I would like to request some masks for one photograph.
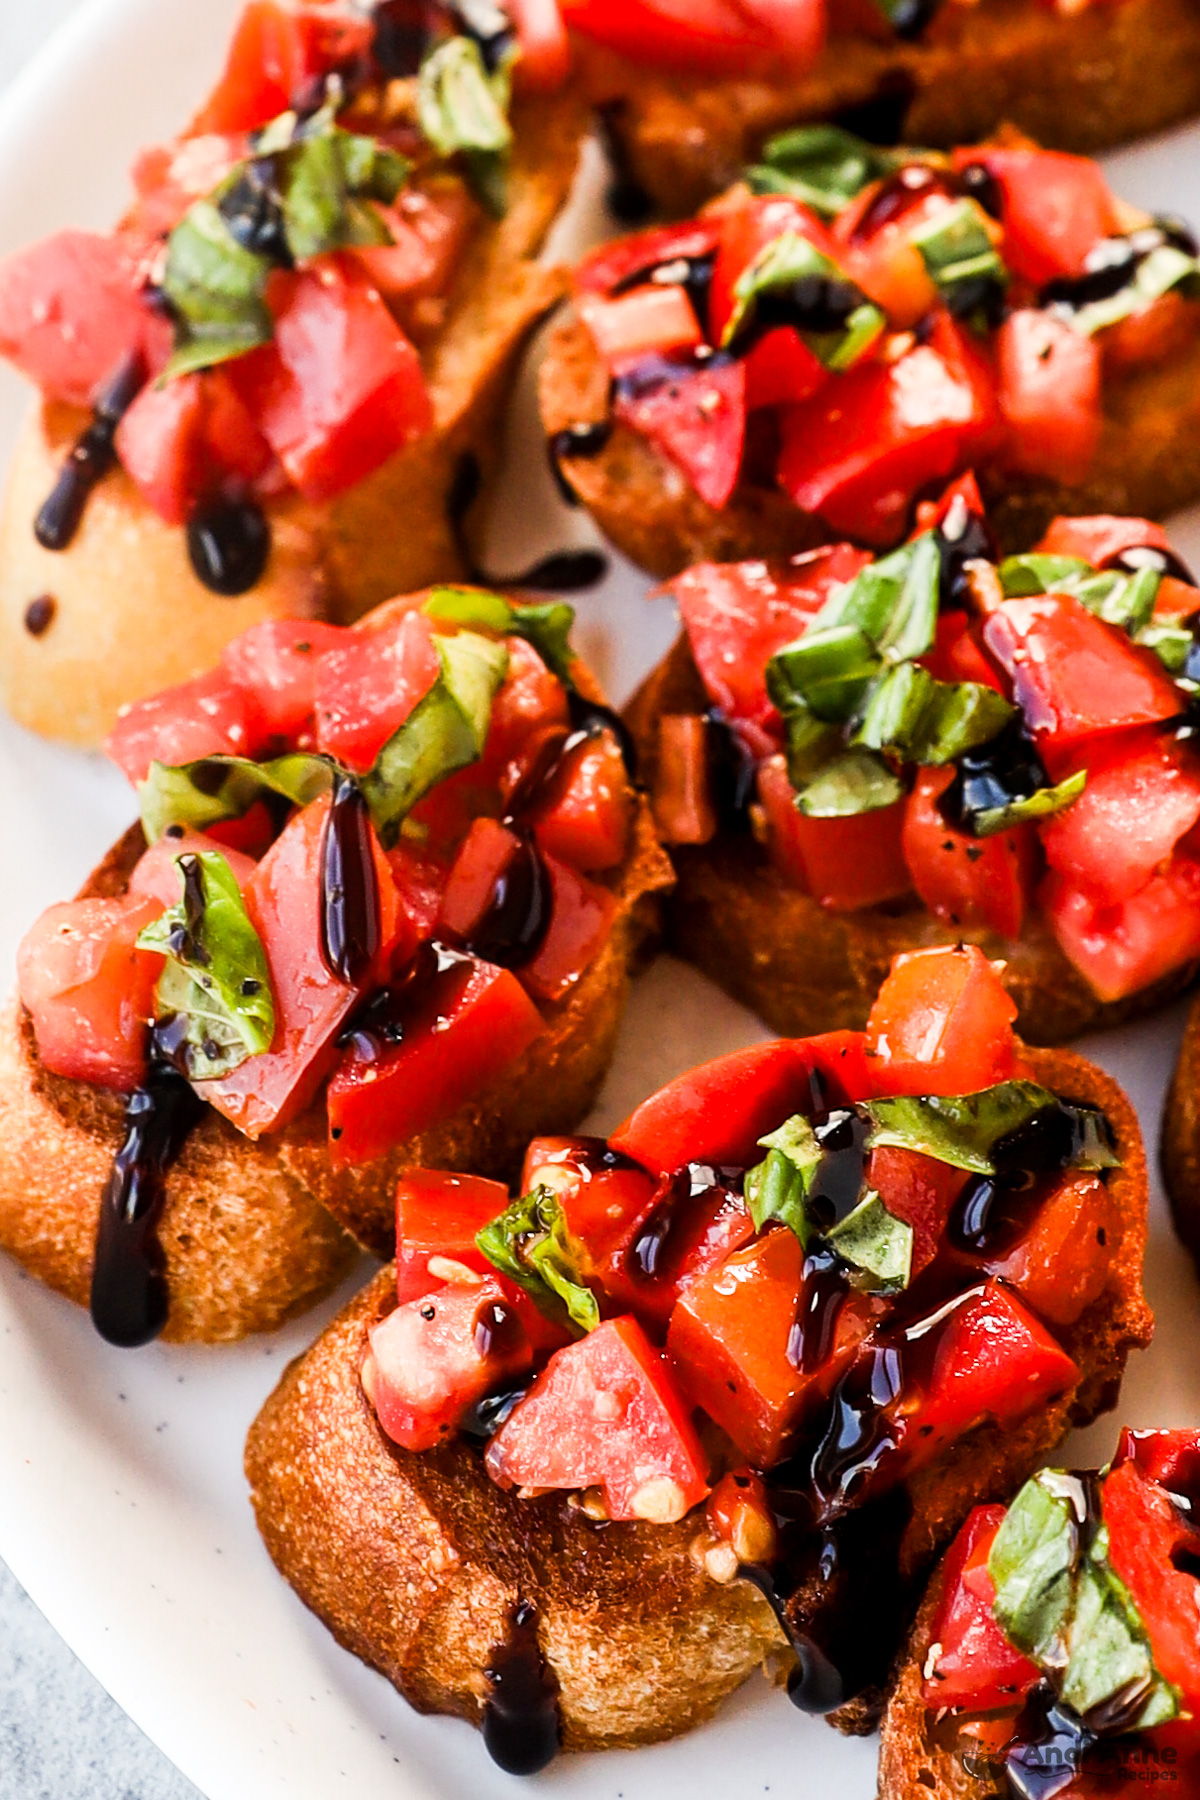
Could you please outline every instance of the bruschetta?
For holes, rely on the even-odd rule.
[[[1200,1268],[1200,1006],[1193,1004],[1187,1019],[1176,1064],[1164,1106],[1161,1131],[1161,1157],[1163,1176],[1177,1232]]]
[[[354,627],[266,621],[228,646],[216,671],[125,710],[107,748],[138,788],[141,817],[73,902],[51,907],[26,936],[18,957],[19,1002],[0,1033],[0,1243],[35,1275],[82,1304],[111,1342],[229,1339],[272,1327],[326,1290],[345,1264],[351,1239],[391,1252],[396,1175],[414,1162],[512,1175],[531,1130],[570,1130],[587,1112],[611,1054],[633,960],[670,871],[623,761],[621,726],[569,648],[570,607],[518,605],[483,590],[454,588],[391,602]]]
[[[1077,1800],[1162,1782],[1185,1794],[1200,1787],[1200,1656],[1194,1624],[1199,1606],[1200,1435],[1191,1430],[1124,1430],[1113,1464],[1098,1473],[1047,1469],[1034,1476],[1008,1505],[981,1506],[972,1511],[932,1583],[908,1645],[883,1722],[880,1800],[986,1800],[1002,1791],[1023,1800]]]
[[[794,135],[786,151],[689,223],[639,234],[592,252],[574,274],[575,315],[557,329],[541,373],[542,419],[563,479],[615,544],[651,573],[665,577],[698,560],[730,561],[805,551],[839,536],[883,549],[909,531],[915,500],[966,467],[975,467],[1001,545],[1026,550],[1056,513],[1166,514],[1200,494],[1200,279],[1195,240],[1180,221],[1141,214],[1114,197],[1100,168],[1084,158],[1043,151],[1014,135],[945,154],[882,150],[845,135],[816,129]]]
[[[0,691],[12,714],[31,729],[87,747],[100,743],[122,704],[202,672],[229,641],[260,620],[304,616],[348,623],[394,594],[465,575],[466,508],[496,463],[499,413],[524,338],[563,291],[561,272],[536,260],[572,180],[586,114],[569,92],[534,94],[522,87],[518,42],[495,7],[491,38],[440,13],[445,29],[404,35],[386,4],[369,13],[299,0],[249,0],[217,89],[179,140],[143,151],[133,167],[135,201],[113,234],[65,230],[0,265],[0,352],[39,388],[14,456],[0,523]]]
[[[1013,1003],[980,951],[969,947],[900,958],[865,1032],[762,1043],[689,1072],[649,1099],[608,1139],[541,1139],[528,1147],[519,1199],[499,1185],[420,1170],[398,1184],[396,1258],[289,1371],[250,1432],[245,1461],[260,1529],[280,1570],[341,1642],[384,1673],[416,1707],[473,1720],[501,1766],[527,1774],[562,1749],[630,1746],[672,1736],[700,1722],[762,1662],[780,1661],[795,1705],[864,1731],[928,1568],[976,1504],[1010,1494],[1069,1427],[1114,1404],[1127,1352],[1146,1341],[1151,1321],[1141,1293],[1147,1179],[1135,1116],[1112,1080],[1069,1053],[1028,1050],[1012,1037]]]
[[[663,838],[672,847],[678,879],[669,921],[674,946],[779,1031],[861,1026],[891,955],[936,942],[974,941],[1004,960],[1026,1040],[1052,1044],[1150,1008],[1187,986],[1200,955],[1200,763],[1192,746],[1199,591],[1154,523],[1107,517],[1056,520],[1031,554],[1003,559],[995,550],[971,479],[922,509],[923,529],[899,551],[877,561],[845,543],[773,564],[699,565],[671,584],[685,631],[631,704],[630,715]]]

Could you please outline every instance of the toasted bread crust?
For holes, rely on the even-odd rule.
[[[701,1722],[755,1667],[786,1647],[759,1591],[743,1581],[719,1587],[694,1566],[688,1548],[700,1524],[591,1526],[558,1495],[523,1501],[491,1484],[477,1452],[462,1443],[416,1456],[387,1445],[358,1380],[369,1327],[395,1304],[391,1270],[384,1270],[288,1372],[249,1433],[245,1466],[260,1529],[277,1567],[344,1646],[386,1674],[415,1707],[480,1720],[486,1688],[480,1673],[517,1599],[534,1601],[540,1615],[540,1646],[560,1684],[564,1747],[571,1749],[617,1747],[673,1736]],[[901,1578],[915,1587],[975,1504],[1011,1494],[1070,1428],[1114,1404],[1127,1353],[1148,1340],[1152,1321],[1141,1292],[1147,1201],[1146,1167],[1136,1117],[1115,1082],[1068,1052],[1030,1051],[1034,1076],[1065,1096],[1101,1105],[1112,1121],[1124,1163],[1111,1179],[1123,1230],[1105,1293],[1061,1339],[1082,1368],[1078,1386],[1014,1432],[982,1427],[910,1483],[914,1514],[900,1548]],[[880,1697],[868,1694],[835,1718],[844,1730],[870,1729]],[[819,1613],[823,1595],[816,1589],[799,1597],[800,1622]]]
[[[1200,18],[1190,0],[1128,0],[1067,13],[1030,0],[985,0],[977,6],[944,5],[917,42],[860,34],[834,37],[815,69],[804,80],[714,82],[645,71],[588,47],[585,56],[586,77],[607,115],[631,176],[665,214],[684,215],[735,180],[771,134],[791,126],[878,105],[879,122],[892,121],[896,140],[932,146],[974,142],[1007,120],[1054,148],[1091,153],[1182,120],[1200,108]]]
[[[272,553],[260,583],[236,600],[212,594],[190,568],[185,531],[160,519],[120,467],[110,473],[91,497],[77,535],[65,552],[48,552],[33,538],[32,521],[87,417],[77,409],[35,402],[15,453],[0,521],[0,700],[28,728],[88,748],[101,742],[121,705],[205,671],[231,639],[264,618],[321,617],[348,624],[393,594],[468,574],[446,503],[462,461],[473,456],[486,485],[499,462],[499,416],[528,333],[565,292],[564,273],[534,260],[572,182],[587,114],[578,96],[567,94],[514,108],[515,144],[507,215],[478,229],[455,278],[446,322],[422,357],[434,413],[432,430],[340,496],[319,504],[290,495],[266,507],[272,533]],[[29,603],[44,594],[56,602],[50,626],[34,636],[24,624]]]
[[[947,1745],[937,1743],[933,1730],[933,1716],[926,1707],[922,1693],[924,1664],[930,1645],[933,1621],[942,1596],[944,1569],[937,1569],[897,1665],[896,1677],[881,1723],[881,1747],[879,1777],[879,1800],[911,1800],[928,1795],[931,1800],[989,1800],[997,1793],[995,1780],[966,1766],[963,1758]]]
[[[1056,515],[1106,513],[1160,518],[1200,495],[1200,337],[1162,364],[1104,380],[1104,430],[1087,480],[1072,487],[1014,476],[986,463],[976,470],[992,527],[1003,551],[1029,549]],[[724,510],[707,506],[683,475],[649,440],[615,420],[609,440],[597,454],[572,456],[559,462],[564,478],[618,549],[650,573],[664,579],[699,561],[727,562],[790,555],[826,544],[838,535],[816,516],[804,513],[777,490],[741,481]],[[609,418],[609,374],[582,322],[571,316],[554,330],[540,377],[541,411],[547,438],[574,425]]]
[[[1186,988],[1195,970],[1191,965],[1118,1002],[1102,1002],[1068,961],[1044,919],[1035,912],[1016,941],[982,929],[964,928],[942,922],[915,898],[851,912],[834,912],[784,881],[752,836],[721,834],[710,845],[675,849],[676,887],[667,907],[668,935],[673,947],[779,1032],[798,1036],[835,1028],[861,1028],[895,954],[964,940],[978,943],[989,957],[1006,961],[1005,982],[1018,1006],[1018,1031],[1032,1044],[1054,1044],[1149,1012]],[[704,711],[709,704],[684,634],[673,648],[631,701],[627,716],[638,744],[643,773],[651,789],[658,756],[658,720],[662,714]]]
[[[1163,1177],[1176,1229],[1200,1270],[1200,1000],[1192,1005],[1184,1032],[1177,1061],[1163,1111],[1160,1151]]]

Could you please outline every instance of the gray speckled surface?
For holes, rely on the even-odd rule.
[[[196,1789],[152,1746],[71,1653],[26,1596],[6,1567],[0,1562],[0,1800],[151,1800],[201,1800]],[[71,0],[0,0],[0,92],[79,2]]]

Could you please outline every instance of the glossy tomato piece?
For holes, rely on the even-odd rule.
[[[105,744],[105,752],[134,785],[144,780],[154,760],[171,768],[213,755],[254,756],[258,751],[254,702],[218,670],[124,706]]]
[[[782,60],[791,68],[804,69],[814,62],[824,41],[825,7],[821,0],[563,0],[562,9],[570,28],[631,59],[639,67],[656,67],[671,71],[745,75],[764,71]]]
[[[982,163],[999,183],[1002,197],[1003,257],[1011,270],[1036,288],[1058,276],[1079,275],[1089,254],[1103,238],[1119,230],[1114,200],[1102,170],[1091,158],[1031,148],[1010,148],[986,145],[954,151],[955,164]]]
[[[1138,1430],[1123,1428],[1114,1467],[1132,1459],[1151,1482],[1186,1498],[1200,1496],[1200,1431],[1194,1429],[1170,1430]]]
[[[1190,857],[1177,856],[1162,873],[1156,875],[1137,893],[1118,905],[1101,903],[1053,871],[1042,883],[1038,898],[1064,953],[1101,999],[1115,1000],[1142,989],[1200,956],[1200,865]]]
[[[569,703],[562,683],[552,674],[531,644],[515,635],[507,640],[509,663],[507,673],[494,699],[484,752],[478,773],[497,788],[503,801],[508,802],[534,769],[540,768],[548,743],[556,741],[570,723]]]
[[[808,892],[828,909],[849,911],[874,906],[911,892],[912,882],[902,843],[906,807],[902,800],[888,807],[843,818],[810,818],[798,811],[782,755],[765,760],[758,769],[758,791],[766,819],[768,851],[774,866],[788,884]]]
[[[148,1025],[154,1014],[154,988],[165,962],[162,956],[135,947],[139,932],[162,915],[163,907],[152,895],[134,894],[119,898],[89,898],[52,905],[23,938],[17,954],[17,982],[21,1001],[31,1016],[41,1064],[54,1074],[128,1092],[136,1087],[144,1074]]]
[[[905,806],[902,847],[912,883],[924,904],[938,917],[962,929],[985,928],[1011,940],[1020,936],[1039,869],[1036,828],[1027,825],[980,839],[947,824],[937,803],[955,777],[950,768],[921,768]]]
[[[941,1595],[931,1626],[930,1644],[937,1649],[924,1680],[923,1695],[930,1708],[955,1707],[972,1713],[1011,1708],[1041,1679],[1040,1669],[1011,1645],[994,1617],[995,1586],[988,1570],[988,1556],[1006,1512],[1002,1505],[975,1507],[957,1536],[943,1564]]]
[[[267,296],[275,321],[274,342],[236,360],[229,377],[295,487],[310,501],[328,500],[367,477],[403,447],[429,430],[433,414],[419,356],[363,272],[348,258],[330,257],[302,270],[273,274]]]
[[[908,1421],[903,1447],[910,1466],[927,1461],[986,1416],[1002,1427],[1014,1425],[1075,1385],[1081,1375],[1078,1367],[1041,1323],[1001,1284],[991,1280],[984,1287],[970,1291],[956,1303],[937,1336],[924,1396]]]
[[[496,897],[497,886],[521,846],[516,834],[497,821],[482,817],[473,823],[450,870],[443,895],[438,925],[460,940],[469,940]]]
[[[736,305],[735,288],[740,277],[762,252],[786,235],[801,236],[831,261],[838,262],[838,249],[825,225],[812,210],[796,200],[781,195],[747,196],[736,205],[723,208],[718,216],[720,239],[710,290],[710,333],[713,344],[719,344]]]
[[[168,235],[195,201],[211,194],[247,154],[246,135],[242,132],[190,134],[169,144],[147,146],[137,153],[129,171],[137,197],[126,219],[135,232],[150,238]]]
[[[363,1388],[376,1411],[381,1428],[392,1441],[409,1451],[430,1450],[450,1437],[468,1408],[491,1390],[531,1367],[533,1349],[500,1281],[492,1275],[438,1286],[420,1297],[405,1301],[369,1331],[369,1350],[362,1369]]]
[[[180,855],[217,852],[223,856],[240,888],[244,888],[256,869],[255,860],[203,833],[172,827],[169,831],[180,831],[178,836],[164,835],[142,855],[131,875],[128,890],[131,895],[152,897],[159,902],[161,910],[174,906],[181,898],[182,882],[176,863]]]
[[[766,667],[772,656],[801,636],[836,586],[852,580],[869,561],[869,555],[846,544],[792,558],[788,563],[698,564],[670,583],[698,670],[707,692],[728,723],[737,727],[756,754],[765,755],[778,748],[779,717],[766,692]]]
[[[613,892],[587,879],[553,857],[542,856],[552,895],[552,909],[549,929],[535,956],[520,968],[520,980],[538,998],[547,1002],[560,1002],[577,983],[608,938],[619,906]]]
[[[976,945],[921,950],[898,956],[873,1005],[867,1027],[868,1053],[875,1053],[873,1076],[878,1094],[966,1094],[1008,1079],[1013,1076],[1015,1048],[1012,1027],[1017,1011],[995,968]]]
[[[503,1486],[567,1489],[601,1487],[609,1517],[668,1523],[681,1519],[708,1491],[706,1458],[668,1368],[634,1319],[624,1318],[605,1322],[585,1338],[557,1352],[488,1446],[486,1461],[489,1474]]]
[[[391,206],[377,207],[394,240],[391,245],[356,249],[352,254],[393,312],[418,329],[422,322],[422,303],[444,296],[471,231],[476,214],[463,182],[454,177],[442,177],[419,187],[409,185],[402,189]],[[440,309],[436,305],[424,314],[427,326],[438,318]]]
[[[401,1175],[396,1194],[396,1269],[398,1298],[402,1302],[422,1297],[449,1277],[444,1264],[458,1264],[480,1273],[490,1272],[490,1266],[476,1246],[476,1235],[504,1212],[510,1201],[505,1184],[469,1174],[414,1168]]]
[[[573,750],[554,777],[545,796],[530,816],[536,840],[542,851],[586,874],[616,867],[625,857],[632,818],[633,796],[621,751],[612,733],[606,730]]]
[[[1135,1461],[1126,1461],[1108,1475],[1102,1490],[1102,1514],[1109,1533],[1109,1555],[1114,1568],[1127,1587],[1149,1637],[1156,1667],[1161,1675],[1180,1689],[1185,1710],[1193,1711],[1200,1702],[1200,1648],[1194,1623],[1200,1606],[1200,1586],[1193,1572],[1200,1549],[1200,1533],[1184,1519],[1165,1491],[1150,1480]]]
[[[252,132],[295,105],[314,104],[315,85],[324,74],[352,63],[371,48],[373,23],[336,6],[283,4],[280,0],[249,0],[236,28],[222,76],[193,126],[197,132]]]
[[[1181,711],[1181,693],[1155,655],[1134,645],[1123,631],[1098,619],[1071,595],[1051,595],[1037,598],[1007,600],[990,615],[984,627],[984,644],[1010,677],[1014,695],[1041,747],[1060,755],[1086,737],[1178,717]]]
[[[867,218],[884,184],[877,182],[864,191],[835,221],[834,230],[840,241],[842,263],[847,272],[873,301],[884,310],[893,328],[908,329],[917,325],[938,305],[938,291],[912,234],[954,204],[952,198],[937,187],[913,191],[910,203],[889,219],[873,226]],[[865,234],[860,227],[865,221],[869,227]]]
[[[420,848],[402,838],[387,854],[388,865],[402,906],[412,923],[418,938],[431,937],[439,912],[447,874],[444,866]]]
[[[1162,526],[1153,521],[1125,516],[1091,515],[1087,516],[1060,516],[1053,519],[1036,548],[1040,554],[1079,558],[1100,569],[1115,561],[1127,549],[1144,547],[1170,551],[1169,539]]]
[[[232,683],[253,697],[263,739],[278,740],[280,746],[292,746],[299,735],[312,727],[320,667],[325,654],[346,644],[350,635],[345,628],[314,620],[268,620],[250,628],[222,650],[219,668]]]
[[[1029,1231],[1007,1255],[988,1264],[990,1271],[1011,1287],[1038,1316],[1055,1325],[1071,1326],[1104,1291],[1120,1236],[1120,1222],[1105,1182],[1094,1173],[1068,1175],[1042,1204]]]
[[[682,285],[646,283],[609,300],[583,291],[577,299],[577,308],[594,341],[600,356],[612,366],[635,363],[640,358],[695,348],[705,340],[686,289]]]
[[[570,44],[558,0],[510,0],[508,11],[517,30],[520,54],[515,77],[523,91],[548,92],[560,86],[569,73],[571,60]]]
[[[1005,684],[993,665],[987,659],[975,639],[973,623],[964,612],[953,610],[939,614],[934,645],[931,651],[919,660],[939,680],[953,682],[973,682],[1007,695]]]
[[[871,1326],[871,1304],[859,1296],[848,1296],[838,1315],[830,1354],[811,1370],[800,1367],[798,1321],[804,1307],[805,1289],[802,1246],[789,1228],[777,1226],[727,1259],[722,1265],[687,1286],[672,1314],[667,1339],[669,1356],[685,1395],[714,1419],[756,1467],[767,1469],[783,1458],[806,1419],[830,1393]]]
[[[662,360],[632,372],[617,384],[613,407],[614,417],[645,437],[682,471],[704,503],[719,510],[725,506],[738,483],[745,441],[747,408],[745,363],[739,359],[721,363],[715,359],[709,364]]]
[[[541,1017],[513,974],[470,958],[447,986],[437,980],[424,998],[415,1000],[401,1042],[377,1055],[353,1046],[346,1051],[328,1086],[330,1153],[336,1167],[370,1161],[448,1117],[505,1073],[544,1029]]]
[[[1007,316],[996,337],[999,403],[1009,429],[1009,456],[1016,467],[1027,474],[1045,476],[1067,484],[1084,480],[1091,468],[1103,428],[1101,351],[1095,339],[1076,331],[1069,322],[1046,310],[1020,309]]]
[[[721,221],[715,217],[657,228],[616,239],[589,252],[575,269],[572,280],[576,292],[606,294],[636,278],[648,278],[656,267],[681,259],[701,258],[715,252],[720,241]]]
[[[1040,833],[1048,864],[1074,886],[1092,895],[1098,903],[1118,904],[1134,896],[1171,857],[1175,847],[1200,819],[1200,764],[1191,748],[1175,739],[1148,732],[1126,734],[1101,746],[1099,755],[1089,759],[1087,787],[1071,807],[1045,821]]]
[[[912,1279],[932,1262],[940,1249],[950,1213],[970,1178],[967,1173],[937,1160],[899,1146],[881,1146],[870,1152],[864,1177],[867,1188],[878,1193],[889,1213],[913,1227]]]
[[[149,505],[169,524],[180,525],[186,520],[204,484],[205,465],[204,442],[205,400],[199,375],[183,376],[160,387],[157,383],[147,383],[122,418],[115,437],[119,460]]]
[[[778,1040],[737,1051],[689,1070],[644,1102],[610,1137],[611,1147],[659,1175],[671,1174],[693,1162],[719,1167],[748,1167],[762,1159],[757,1141],[797,1111],[810,1112],[814,1106],[811,1072],[820,1059],[804,1041]]]
[[[632,1312],[658,1342],[664,1338],[681,1293],[755,1237],[754,1222],[740,1194],[716,1185],[692,1193],[690,1180],[684,1176],[671,1183],[652,1184],[648,1202],[615,1242],[600,1274],[610,1312]]]
[[[383,747],[437,680],[439,668],[431,622],[415,609],[377,630],[346,631],[334,646],[319,656],[315,677],[315,714],[317,747],[353,769],[369,770]]]
[[[784,412],[777,478],[782,489],[803,511],[820,516],[836,531],[873,546],[889,546],[903,535],[917,489],[944,478],[986,448],[996,435],[997,413],[992,376],[980,354],[949,316],[938,313],[927,341],[919,342],[892,361],[871,360],[825,386],[813,400]]]

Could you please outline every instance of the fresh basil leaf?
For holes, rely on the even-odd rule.
[[[765,297],[791,289],[802,283],[836,283],[858,299],[840,329],[818,331],[803,324],[803,308],[799,308],[794,323],[800,336],[825,367],[834,372],[843,372],[859,361],[886,329],[886,317],[835,265],[805,237],[789,231],[772,241],[743,271],[734,288],[734,306],[722,336],[722,348],[737,344],[749,334]]]
[[[767,1157],[747,1172],[744,1181],[744,1196],[756,1228],[761,1231],[770,1220],[779,1220],[795,1233],[802,1246],[806,1246],[814,1230],[806,1209],[806,1202],[823,1155],[809,1121],[800,1113],[790,1118],[774,1132],[759,1140],[760,1147],[768,1149]]]
[[[914,1232],[910,1224],[897,1218],[888,1211],[878,1193],[869,1190],[853,1210],[826,1234],[827,1243],[855,1273],[854,1285],[867,1292],[894,1293],[907,1289],[911,1278]]]
[[[891,173],[907,159],[905,155],[874,146],[835,125],[811,125],[783,132],[770,139],[762,151],[762,162],[745,170],[745,178],[753,193],[782,193],[801,201],[822,216],[834,217],[871,183]]]
[[[989,1553],[988,1570],[995,1585],[994,1616],[1011,1643],[1042,1666],[1062,1668],[1067,1660],[1067,1631],[1072,1605],[1082,1517],[1077,1500],[1055,1471],[1044,1471],[1027,1482],[1008,1509]]]
[[[1091,565],[1083,559],[1032,552],[1006,558],[999,564],[997,572],[1005,597],[1030,597],[1044,593],[1063,591],[1063,584],[1089,577],[1096,572]]]
[[[904,795],[903,785],[881,760],[866,751],[855,749],[845,752],[826,765],[797,795],[796,806],[806,817],[823,818],[847,817],[890,806]]]
[[[1072,595],[1097,616],[1135,636],[1150,622],[1161,580],[1160,572],[1148,568],[1129,572],[1114,570],[1097,570],[1080,559],[1032,554],[1006,559],[998,571],[1006,596],[1022,596],[1049,593]]]
[[[1140,1706],[1137,1729],[1151,1720],[1158,1724],[1178,1715],[1179,1696],[1156,1671],[1146,1632],[1132,1599],[1109,1561],[1107,1528],[1100,1528],[1076,1576],[1073,1612],[1069,1632],[1069,1661],[1061,1679],[1061,1700],[1085,1720],[1115,1700]]]
[[[957,303],[968,303],[968,287],[984,282],[1002,292],[1008,286],[1009,273],[992,240],[985,215],[975,200],[964,197],[951,206],[935,214],[909,234],[921,255],[927,272],[953,312]]]
[[[973,836],[984,837],[997,834],[1019,824],[1036,821],[1063,810],[1074,802],[1084,790],[1087,780],[1087,770],[1081,770],[1057,785],[1041,789],[1027,797],[1014,799],[1002,806],[980,810],[972,815],[970,826]]]
[[[768,695],[784,715],[801,706],[828,723],[851,719],[881,665],[871,638],[855,623],[834,623],[823,629],[815,622],[801,639],[777,652],[768,663],[766,677]]]
[[[353,195],[391,205],[407,181],[412,169],[411,162],[396,151],[371,137],[337,129],[334,136],[342,166],[343,177],[347,190]]]
[[[565,602],[522,604],[512,602],[502,596],[476,589],[437,587],[422,609],[427,615],[460,625],[522,637],[531,644],[551,672],[567,687],[573,686],[571,669],[576,657],[569,640],[575,619],[574,609]]]
[[[844,733],[842,727],[818,719],[801,704],[786,710],[784,714],[786,762],[789,781],[798,792],[844,749]]]
[[[550,1188],[542,1186],[513,1201],[505,1212],[476,1235],[477,1247],[493,1266],[524,1289],[546,1316],[559,1323],[568,1322],[583,1334],[594,1330],[601,1323],[595,1294],[581,1281],[580,1270],[583,1254],[570,1237],[559,1200]]]
[[[506,206],[506,170],[513,137],[507,114],[510,84],[510,58],[489,77],[479,45],[471,38],[460,36],[444,40],[425,57],[418,74],[417,117],[424,136],[445,157],[464,151],[475,192],[494,216],[502,216]]]
[[[1152,620],[1137,633],[1135,641],[1142,647],[1152,650],[1170,673],[1178,677],[1183,673],[1188,657],[1196,642],[1195,635],[1189,626],[1168,617],[1160,617]]]
[[[942,766],[971,748],[990,742],[1015,714],[1015,708],[994,690],[981,684],[939,682],[918,663],[906,662],[890,667],[871,688],[867,703],[850,737],[850,744],[877,751],[885,751],[922,766]]]
[[[360,780],[383,848],[394,846],[404,820],[421,798],[440,780],[479,759],[486,739],[493,700],[507,672],[509,659],[505,644],[462,630],[457,635],[434,638],[440,669],[438,679],[379,753],[374,767]]]
[[[244,248],[233,236],[213,199],[194,203],[170,235],[162,286],[176,319],[176,349],[164,372],[164,380],[238,356],[272,339],[273,321],[263,297],[272,265],[267,257]]]
[[[847,625],[857,626],[870,641],[881,658],[890,662],[911,660],[927,653],[933,645],[937,622],[941,555],[933,532],[926,532],[891,554],[868,565],[851,582],[834,591],[810,624],[809,632]]]
[[[1069,1136],[1069,1160],[1063,1166],[1075,1169],[1096,1170],[1119,1166],[1106,1119],[1097,1109],[1070,1105],[1036,1083],[1018,1078],[963,1096],[905,1096],[867,1101],[862,1108],[873,1124],[867,1147],[893,1146],[913,1150],[949,1165],[983,1175],[998,1173],[996,1154],[1015,1133],[1025,1131],[1040,1114],[1061,1125]]]
[[[330,758],[312,753],[296,752],[262,763],[221,754],[173,767],[154,762],[137,790],[143,828],[148,843],[155,843],[171,825],[189,826],[202,831],[215,822],[243,816],[254,803],[268,794],[277,794],[302,807],[332,788],[337,766]]]
[[[248,915],[236,880],[224,856],[215,852],[186,853],[174,859],[183,887],[181,900],[139,934],[138,947],[163,954],[167,960],[155,994],[159,1018],[171,1017],[184,1027],[178,1048],[188,1078],[195,1081],[225,1076],[252,1056],[270,1049],[275,1030],[275,1011],[267,955]]]
[[[1113,295],[1070,311],[1068,317],[1072,328],[1084,335],[1091,335],[1146,309],[1153,301],[1173,290],[1179,290],[1185,298],[1194,299],[1200,294],[1200,263],[1173,244],[1164,243],[1137,261],[1128,283]]]

